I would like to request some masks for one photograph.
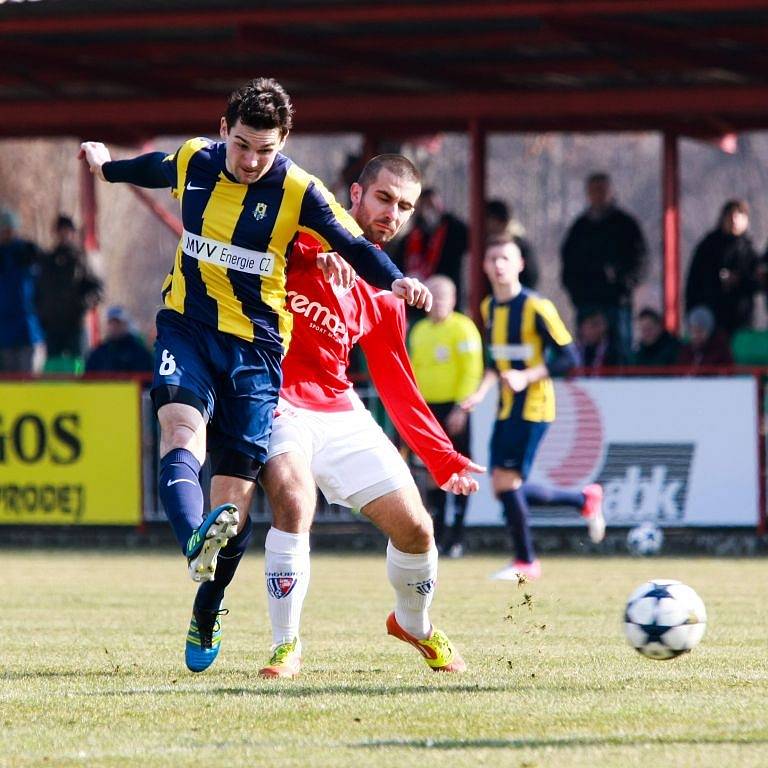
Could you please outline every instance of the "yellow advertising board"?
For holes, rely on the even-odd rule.
[[[141,425],[139,384],[131,381],[108,381],[14,382],[0,382],[0,524],[45,524],[136,525],[141,522]]]

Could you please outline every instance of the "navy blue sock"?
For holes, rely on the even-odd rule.
[[[511,536],[516,560],[527,562],[532,562],[536,559],[528,517],[528,510],[524,492],[522,488],[506,491],[500,494],[499,498],[502,503],[507,523]]]
[[[439,488],[432,488],[427,491],[427,506],[432,517],[433,523],[435,542],[439,547],[442,543],[445,527],[446,504],[447,498],[446,492]]]
[[[241,559],[247,548],[251,538],[253,526],[249,516],[242,531],[232,538],[220,552],[218,556],[214,580],[202,583],[198,589],[194,603],[195,610],[211,611],[219,608],[223,599],[226,587],[231,583]]]
[[[454,496],[454,514],[451,532],[451,545],[463,543],[464,521],[468,499],[466,496]]]
[[[169,521],[183,552],[192,533],[202,523],[204,507],[204,499],[199,477],[201,465],[192,453],[185,449],[172,449],[161,459],[159,478],[159,495]]]
[[[580,510],[584,506],[585,498],[583,492],[567,491],[532,483],[526,482],[522,486],[527,502],[536,505],[554,506],[559,505],[570,506],[575,507]]]

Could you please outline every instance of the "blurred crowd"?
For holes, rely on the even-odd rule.
[[[93,323],[89,332],[87,319],[103,305],[103,284],[90,267],[74,222],[69,216],[58,215],[53,225],[53,247],[47,251],[20,235],[18,215],[10,209],[0,209],[0,373],[28,374],[41,373],[79,374],[85,372],[147,372],[152,370],[152,355],[143,339],[139,336],[129,315],[123,307],[113,306],[106,310],[106,330],[103,341],[94,331],[100,324]]]
[[[585,182],[585,209],[568,227],[559,251],[560,282],[574,309],[576,338],[585,372],[595,372],[607,366],[700,367],[746,364],[768,364],[768,332],[755,329],[754,323],[756,295],[768,291],[768,250],[759,253],[749,233],[749,206],[745,200],[733,199],[724,203],[710,232],[706,232],[692,253],[684,287],[684,337],[667,331],[661,311],[651,306],[633,310],[636,290],[648,271],[649,251],[641,224],[618,204],[609,174],[601,172],[589,175]],[[404,272],[425,279],[433,275],[447,276],[459,287],[459,306],[466,310],[467,261],[468,227],[444,208],[439,193],[428,188],[422,195],[409,232],[394,245],[391,255]],[[488,244],[510,239],[519,247],[525,266],[520,280],[525,287],[536,288],[541,270],[534,246],[525,236],[525,230],[505,200],[488,200],[485,207],[485,233]]]
[[[689,367],[768,363],[768,331],[754,329],[755,297],[768,289],[768,253],[758,251],[749,232],[749,206],[743,199],[725,201],[710,232],[705,233],[692,252],[684,287],[684,337],[667,331],[662,313],[652,306],[633,311],[635,292],[647,272],[649,255],[642,225],[618,205],[610,176],[603,172],[590,174],[585,181],[585,209],[567,228],[559,253],[560,281],[574,311],[576,340],[585,372],[596,372],[607,366]],[[47,251],[20,235],[18,216],[8,208],[0,211],[0,373],[80,373],[84,371],[150,371],[153,357],[124,306],[105,306],[103,285],[90,268],[73,220],[60,214],[53,224],[53,247]],[[457,307],[467,311],[469,227],[446,207],[437,189],[424,189],[408,231],[391,245],[390,254],[404,273],[426,280],[435,276],[445,277],[455,286]],[[486,202],[484,227],[488,244],[512,239],[523,256],[522,285],[535,290],[541,267],[535,250],[507,202],[495,198]],[[88,323],[96,312],[103,322]],[[103,340],[93,329],[105,328]],[[409,318],[411,326],[419,317],[415,314]]]

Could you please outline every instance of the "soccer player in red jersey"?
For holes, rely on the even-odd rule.
[[[357,276],[348,288],[326,281],[316,266],[317,254],[327,249],[326,245],[307,238],[294,246],[288,278],[286,303],[295,318],[291,346],[283,364],[283,382],[266,464],[261,478],[273,511],[273,524],[266,538],[265,574],[273,636],[272,658],[259,674],[266,677],[294,677],[301,666],[300,615],[310,576],[309,533],[316,505],[316,483],[329,502],[359,509],[388,536],[387,573],[396,595],[396,607],[386,620],[387,632],[417,648],[433,670],[459,672],[465,669],[464,661],[444,633],[432,626],[427,612],[436,587],[437,557],[432,524],[405,462],[355,394],[346,373],[350,351],[358,342],[366,355],[371,377],[387,410],[403,438],[426,465],[440,487],[460,495],[474,492],[479,486],[470,473],[484,470],[456,451],[418,391],[405,347],[405,313],[391,292],[373,288]],[[380,155],[369,162],[351,189],[351,214],[371,241],[380,245],[391,239],[411,216],[421,188],[419,172],[401,155]]]

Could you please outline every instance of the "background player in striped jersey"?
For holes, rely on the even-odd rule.
[[[312,267],[319,244],[301,241],[294,249],[288,280],[288,304],[295,318],[293,343],[283,364],[284,380],[267,462],[261,478],[273,511],[273,525],[266,538],[265,574],[274,645],[271,660],[260,672],[266,677],[294,677],[301,665],[300,615],[309,580],[309,531],[315,511],[317,482],[328,501],[359,509],[388,536],[387,573],[396,595],[395,609],[386,620],[387,632],[417,648],[432,669],[455,672],[464,670],[464,662],[445,634],[432,626],[428,614],[436,586],[437,556],[431,523],[406,464],[357,397],[346,374],[349,353],[357,342],[365,352],[371,377],[386,408],[406,442],[420,456],[439,485],[453,493],[467,494],[479,486],[469,473],[483,470],[455,451],[418,391],[405,347],[405,311],[389,292],[377,290],[358,277],[348,288],[322,281]],[[382,244],[391,239],[410,217],[421,188],[417,169],[402,155],[384,155],[370,160],[351,189],[351,213],[370,240]]]
[[[262,78],[250,82],[231,94],[220,128],[221,142],[192,138],[171,155],[156,152],[114,163],[104,144],[83,142],[81,153],[98,179],[132,183],[146,187],[169,188],[180,203],[184,231],[162,291],[165,308],[158,313],[155,368],[152,395],[161,428],[160,495],[170,522],[189,563],[192,579],[209,582],[198,590],[188,637],[187,665],[195,671],[207,666],[224,588],[230,582],[251,532],[248,510],[259,470],[264,462],[281,379],[280,361],[288,346],[292,319],[284,305],[286,257],[299,230],[310,232],[328,249],[339,251],[365,278],[418,306],[431,303],[429,293],[418,281],[404,278],[383,252],[362,237],[362,230],[320,183],[281,153],[292,124],[292,104],[282,87],[274,80]],[[203,496],[199,477],[207,446],[212,460],[211,506],[216,508],[203,520]],[[220,548],[226,544],[228,549],[216,566]]]
[[[543,503],[566,504],[579,508],[586,521],[592,541],[599,542],[605,537],[605,525],[602,512],[602,487],[591,484],[580,492],[561,491],[523,484],[532,465],[539,444],[555,414],[554,388],[550,376],[564,373],[579,363],[572,338],[552,303],[520,284],[523,261],[519,247],[509,239],[488,246],[484,260],[484,268],[493,292],[484,302],[481,309],[485,326],[488,363],[484,377],[477,391],[463,402],[462,406],[469,411],[482,400],[495,383],[499,382],[499,406],[490,445],[490,462],[494,492],[502,504],[514,547],[514,561],[493,576],[498,579],[513,580],[522,575],[534,579],[540,577],[541,565],[536,557],[530,529],[527,497]]]

